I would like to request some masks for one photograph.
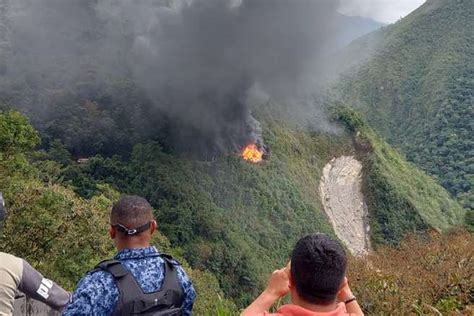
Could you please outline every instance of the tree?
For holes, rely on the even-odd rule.
[[[8,111],[6,112],[0,111],[0,152],[7,157],[16,154],[25,152],[34,148],[40,141],[38,134],[29,123],[27,117],[18,112],[14,111]]]

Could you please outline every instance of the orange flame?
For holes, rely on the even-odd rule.
[[[255,144],[248,144],[242,151],[241,156],[246,160],[253,163],[257,163],[262,161],[263,159],[263,154],[264,154],[263,150],[259,149],[257,145]]]

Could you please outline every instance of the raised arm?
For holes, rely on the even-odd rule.
[[[344,281],[339,292],[338,291],[337,297],[338,301],[343,302],[345,303],[347,312],[350,314],[353,314],[359,316],[363,316],[364,314],[361,308],[351,290],[349,286],[347,278],[344,278]]]
[[[256,300],[243,311],[242,310],[241,316],[250,316],[263,315],[279,298],[287,295],[289,291],[289,266],[279,270],[275,270],[272,274],[269,280],[266,288]]]

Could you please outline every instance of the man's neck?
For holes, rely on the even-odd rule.
[[[150,242],[143,242],[131,240],[123,240],[116,243],[116,247],[118,251],[121,251],[125,249],[134,249],[150,247]]]
[[[125,246],[117,247],[117,251],[119,252],[126,249],[137,249],[150,247],[148,246],[150,245],[146,246],[139,246],[137,245],[129,246],[123,245]]]
[[[327,305],[322,305],[309,303],[296,296],[292,296],[292,304],[297,305],[308,310],[316,312],[327,312],[334,311],[337,307],[338,306],[336,302],[336,301]]]

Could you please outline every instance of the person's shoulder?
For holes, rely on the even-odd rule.
[[[7,253],[0,252],[0,269],[6,271],[11,275],[14,275],[17,280],[21,279],[23,268],[23,259]]]
[[[108,273],[99,269],[95,269],[86,273],[84,277],[79,282],[73,295],[72,303],[67,306],[62,315],[104,315],[111,314],[113,307],[117,300],[119,294],[112,276]]]
[[[0,252],[0,262],[8,264],[21,264],[23,259],[20,258],[8,253]]]
[[[164,270],[165,268],[164,264],[167,262],[171,263],[177,270],[181,269],[181,265],[179,261],[167,254],[159,253],[153,256],[145,256],[127,260],[123,261],[119,259],[122,264],[128,268],[133,271],[133,270],[137,269],[145,271],[152,269]]]
[[[167,262],[171,263],[174,268],[177,269],[178,274],[182,276],[183,276],[187,275],[183,267],[179,261],[175,258],[170,255],[166,254],[160,254],[160,258],[165,262]]]
[[[91,288],[95,290],[100,290],[101,287],[108,287],[114,284],[113,278],[111,274],[107,272],[97,268],[88,271],[80,281],[77,287],[84,289]]]
[[[103,269],[99,268],[100,267],[94,267],[96,268],[92,269],[85,274],[85,278],[89,278],[91,280],[96,280],[111,279],[112,277],[112,275],[108,272]]]
[[[173,264],[173,265],[177,265],[181,266],[180,262],[177,259],[170,255],[165,253],[160,253],[159,256],[160,258]]]
[[[193,287],[192,282],[188,275],[179,261],[170,255],[161,253],[160,256],[161,259],[166,262],[167,261],[171,263],[174,267],[176,269],[179,281],[185,290],[186,291],[194,291]]]

